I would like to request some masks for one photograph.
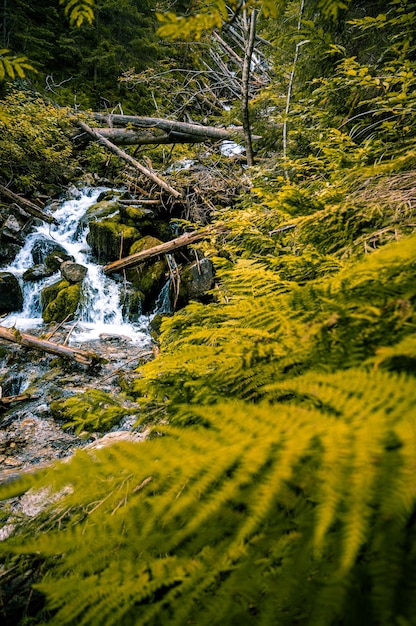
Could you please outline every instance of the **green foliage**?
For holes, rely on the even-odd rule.
[[[414,378],[352,371],[330,375],[311,374],[272,387],[275,403],[254,405],[228,401],[211,407],[180,409],[183,419],[202,423],[193,427],[158,426],[158,437],[139,444],[119,444],[106,449],[77,453],[70,463],[57,466],[35,481],[36,489],[49,484],[62,497],[42,515],[42,528],[10,539],[1,549],[23,555],[36,553],[49,561],[49,575],[36,587],[49,596],[50,625],[178,625],[193,622],[200,624],[292,624],[297,622],[327,626],[337,623],[360,625],[412,623],[414,608],[414,523],[415,391]],[[31,476],[18,485],[2,487],[3,497],[35,482]]]
[[[0,145],[0,177],[5,181],[12,181],[17,190],[24,192],[38,190],[40,185],[49,188],[60,185],[74,175],[74,169],[75,165],[72,144],[70,140],[70,133],[71,125],[65,110],[60,110],[27,93],[15,91],[11,93],[2,103],[2,115],[0,119],[0,131],[2,138]]]
[[[59,4],[65,7],[64,11],[66,16],[69,17],[71,25],[74,25],[79,28],[84,22],[92,23],[94,18],[94,0],[59,0]]]
[[[78,434],[84,431],[100,431],[107,430],[118,423],[121,419],[127,415],[129,411],[124,407],[120,401],[107,393],[97,389],[90,389],[81,394],[65,399],[57,400],[51,403],[51,410],[59,419],[66,420],[65,428],[74,428],[76,433]]]
[[[8,49],[0,49],[0,82],[7,78],[13,80],[17,77],[24,79],[27,70],[36,72],[35,68],[30,63],[26,56],[11,56]]]

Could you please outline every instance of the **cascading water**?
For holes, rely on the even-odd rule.
[[[16,276],[21,277],[25,271],[34,265],[33,252],[35,246],[46,245],[51,242],[58,244],[78,263],[87,268],[87,274],[83,282],[81,303],[76,315],[77,325],[71,336],[71,343],[98,339],[102,334],[129,337],[133,343],[148,343],[149,337],[147,330],[148,318],[140,317],[137,323],[128,323],[123,318],[120,294],[120,284],[106,276],[100,267],[91,260],[86,239],[88,231],[87,227],[82,227],[82,220],[89,206],[95,203],[105,188],[97,188],[80,191],[76,198],[64,201],[54,215],[59,225],[53,226],[42,224],[26,238],[25,244],[12,263],[4,270],[12,272]],[[6,326],[14,326],[22,330],[29,329],[42,324],[40,297],[41,289],[59,280],[59,274],[55,274],[49,278],[35,282],[22,280],[24,302],[23,311],[9,314],[1,323]]]

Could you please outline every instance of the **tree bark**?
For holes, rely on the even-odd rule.
[[[241,104],[245,141],[247,164],[249,167],[254,165],[254,155],[252,143],[251,128],[249,116],[249,84],[250,78],[252,57],[256,34],[256,10],[253,8],[249,20],[249,28],[246,42],[242,74],[242,84],[241,88],[242,94],[242,100]]]
[[[34,204],[28,200],[18,195],[11,191],[6,187],[0,184],[0,193],[5,196],[11,199],[19,205],[23,205],[26,212],[35,217],[44,221],[48,223],[58,224],[57,220],[52,216],[45,213],[38,207]]]
[[[0,326],[0,338],[26,347],[68,358],[84,365],[90,366],[99,362],[100,358],[96,354],[62,345],[46,340],[12,329]]]
[[[131,165],[154,182],[163,189],[176,198],[181,197],[181,194],[162,179],[155,174],[153,172],[142,165],[135,159],[125,152],[121,150],[115,145],[107,139],[100,135],[100,134],[97,130],[90,127],[86,124],[75,118],[75,123],[83,130],[119,157]]]
[[[218,229],[214,229],[212,227],[199,231],[193,231],[182,235],[172,240],[134,254],[109,264],[103,267],[103,271],[107,274],[138,265],[149,258],[162,254],[166,254],[172,251],[188,245],[200,240],[209,235],[215,232],[217,233],[222,232]]]

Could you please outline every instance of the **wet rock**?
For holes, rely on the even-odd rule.
[[[80,283],[71,284],[68,280],[62,280],[54,284],[44,288],[41,293],[42,317],[46,323],[54,321],[59,323],[66,319],[73,319],[79,304],[81,293],[81,288]]]
[[[166,282],[166,275],[168,271],[168,267],[165,258],[159,259],[151,259],[139,265],[126,271],[127,278],[141,295],[143,313],[147,314],[152,311],[162,288]],[[151,236],[146,236],[134,243],[131,248],[130,254],[134,254],[151,248],[162,243],[159,239]]]
[[[61,262],[67,258],[67,254],[65,248],[58,243],[52,240],[45,238],[41,239],[38,239],[34,244],[31,251],[33,261],[35,265],[45,264],[48,256],[52,254],[58,254],[61,259]]]
[[[61,264],[60,269],[62,275],[64,279],[73,284],[82,282],[86,275],[88,271],[86,267],[80,264],[69,261],[66,261]]]
[[[178,304],[179,307],[185,306],[190,300],[199,300],[205,296],[206,292],[210,290],[213,286],[214,280],[214,272],[212,263],[208,258],[203,258],[185,267],[181,274],[181,279],[179,291]]]
[[[0,243],[0,262],[7,262],[13,260],[20,250],[22,246],[18,243],[14,242],[7,242],[2,240]]]
[[[10,272],[0,272],[0,313],[6,313],[23,309],[22,308],[23,302],[23,296],[18,279]]]
[[[45,263],[46,267],[52,271],[53,273],[60,269],[61,264],[66,261],[70,261],[74,262],[74,257],[63,252],[58,250],[54,251],[45,258]]]
[[[44,264],[39,264],[32,267],[25,271],[22,276],[23,280],[28,281],[36,282],[48,277],[52,276],[54,274],[54,270],[50,269]]]

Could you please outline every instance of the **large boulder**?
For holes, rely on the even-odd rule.
[[[36,265],[44,264],[47,258],[51,255],[57,256],[61,259],[60,263],[68,258],[67,252],[64,247],[55,241],[46,238],[42,238],[35,241],[31,251],[33,262]],[[58,269],[59,265],[58,266],[54,269]]]
[[[147,314],[153,311],[154,306],[162,288],[166,282],[166,276],[168,271],[168,267],[164,256],[162,259],[154,258],[148,260],[138,266],[131,268],[126,271],[127,278],[141,295],[142,299],[143,313]],[[162,243],[159,239],[151,236],[146,236],[135,242],[131,248],[130,254],[134,254],[149,249]]]
[[[21,310],[23,305],[23,294],[18,280],[11,272],[0,272],[0,314]]]
[[[131,247],[134,242],[141,237],[141,234],[136,228],[120,223],[119,216],[105,219],[98,221],[91,221],[89,225],[89,232],[87,236],[87,241],[92,251],[93,255],[97,258],[98,262],[110,262],[128,255]]]
[[[41,293],[42,317],[46,323],[53,321],[60,323],[66,319],[72,320],[79,305],[81,294],[81,283],[72,284],[66,280],[62,280],[54,284],[44,288]]]

